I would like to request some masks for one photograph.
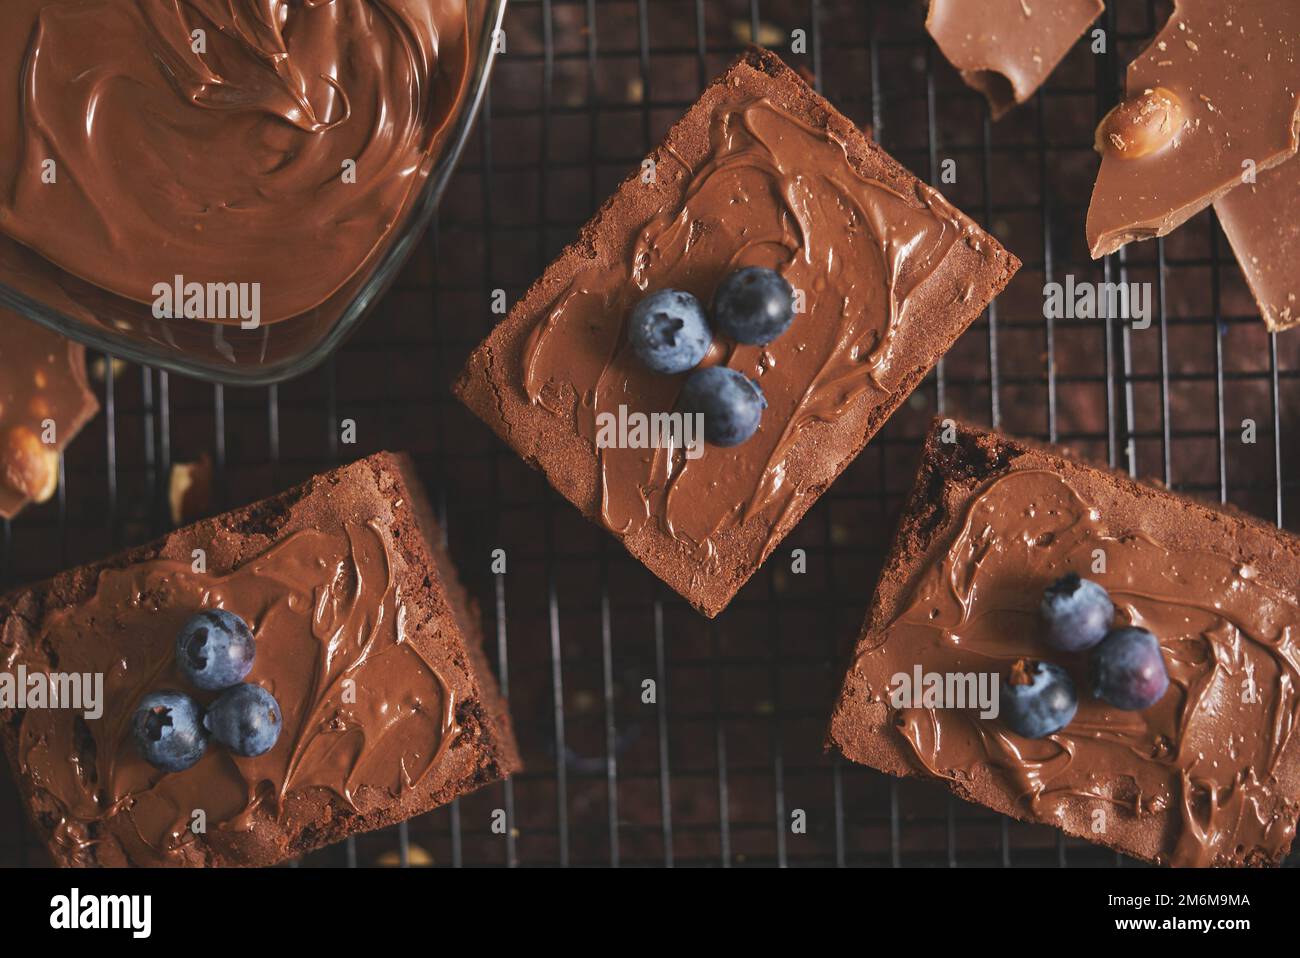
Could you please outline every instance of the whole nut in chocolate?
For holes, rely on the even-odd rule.
[[[1097,127],[1095,147],[1099,153],[1110,152],[1124,159],[1136,159],[1156,152],[1174,143],[1187,121],[1181,100],[1173,93],[1157,86],[1119,104],[1110,111]]]
[[[98,401],[88,385],[84,347],[0,308],[0,518],[12,518],[30,503],[48,501],[58,487],[59,453],[98,409]]]
[[[57,488],[58,474],[58,453],[52,447],[46,446],[34,432],[25,426],[15,426],[8,431],[0,442],[0,468],[4,469],[0,477],[6,485],[29,499],[39,502],[47,501]]]

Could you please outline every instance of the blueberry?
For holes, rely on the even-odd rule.
[[[759,267],[747,267],[731,274],[723,281],[716,293],[714,303],[714,320],[718,331],[742,343],[753,345],[765,345],[773,341],[787,330],[794,318],[794,298],[793,289],[785,278],[775,271]]]
[[[205,719],[205,726],[215,739],[225,745],[237,754],[246,757],[255,757],[266,753],[276,744],[282,727],[282,713],[277,701],[272,694],[260,686],[249,684],[239,684],[223,693],[210,708]]]
[[[673,289],[662,289],[642,299],[632,310],[629,329],[629,338],[634,352],[650,370],[664,374],[676,374],[695,368],[706,354],[713,339],[703,306],[696,297],[687,292]]]
[[[247,624],[240,617],[221,609],[211,609],[196,614],[182,628],[176,639],[176,655],[180,669],[186,678],[201,690],[217,691],[232,687],[242,681],[252,669],[255,653],[255,643],[253,635]]]
[[[1090,682],[1093,694],[1116,708],[1127,710],[1140,710],[1152,706],[1162,698],[1169,685],[1169,677],[1158,640],[1149,630],[1135,627],[1126,627],[1111,631],[1091,653]]]
[[[1110,627],[1114,614],[1114,606],[1105,588],[1093,581],[1080,577],[1072,572],[1057,581],[1046,590],[1040,605],[1041,613],[1047,629],[1045,638],[1048,645],[1063,652],[1078,652],[1093,647],[1103,639]]]
[[[1026,738],[1043,738],[1064,728],[1075,716],[1078,706],[1078,700],[1073,681],[1064,669],[1051,663],[1020,660],[1013,665],[1009,679],[1002,679],[1000,713],[1004,723],[1014,732]]]
[[[703,414],[705,441],[718,446],[735,446],[748,440],[757,429],[767,404],[759,385],[737,371],[724,367],[712,366],[694,371],[686,380],[680,398],[680,408],[687,414]]]
[[[145,695],[140,701],[131,719],[131,731],[136,746],[143,758],[152,765],[166,772],[178,772],[189,768],[199,761],[206,749],[207,737],[203,723],[203,710],[191,697],[182,692],[171,690],[158,690]]]

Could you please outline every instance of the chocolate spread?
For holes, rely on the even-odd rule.
[[[38,642],[24,643],[0,668],[103,674],[105,709],[101,718],[89,722],[66,710],[29,710],[22,713],[18,751],[19,770],[61,811],[53,839],[72,850],[101,840],[128,844],[133,862],[174,863],[183,845],[192,840],[192,813],[202,809],[208,829],[247,831],[261,815],[291,816],[296,802],[323,788],[361,812],[373,806],[375,791],[397,798],[429,775],[458,734],[453,696],[442,678],[406,637],[405,606],[396,584],[394,550],[386,532],[373,523],[349,523],[345,532],[299,531],[225,577],[193,572],[189,564],[165,558],[101,572],[94,596],[80,606],[53,614]],[[179,628],[196,610],[223,607],[243,617],[254,628],[258,654],[248,680],[274,693],[283,712],[283,731],[273,750],[257,758],[240,758],[216,744],[189,770],[166,775],[144,762],[130,739],[129,718],[143,693],[162,688],[182,689],[206,704],[213,696],[188,687],[175,665],[174,642]]]
[[[260,323],[268,324],[304,313],[323,303],[361,269],[400,223],[428,171],[427,159],[464,95],[469,57],[466,0],[6,0],[0,42],[0,233],[39,255],[27,261],[15,250],[0,256],[0,280],[60,305],[50,287],[67,289],[77,303],[90,298],[77,281],[137,303],[154,304],[157,284],[260,284]],[[229,323],[239,319],[205,315],[198,318]]]
[[[1292,583],[1264,582],[1253,568],[1208,551],[1174,551],[1141,530],[1116,529],[1058,473],[1021,467],[988,482],[971,501],[947,550],[918,577],[903,612],[884,631],[877,645],[859,655],[854,668],[871,683],[871,696],[885,695],[889,677],[921,665],[926,672],[1006,672],[1021,657],[1052,660],[1070,669],[1081,693],[1078,714],[1065,729],[1043,740],[1027,740],[967,709],[903,708],[896,713],[897,728],[919,765],[933,775],[959,781],[979,765],[991,768],[1013,800],[1047,822],[1088,803],[1140,817],[1167,810],[1179,826],[1166,836],[1166,861],[1174,865],[1240,864],[1250,857],[1277,858],[1294,838],[1295,816],[1275,779],[1285,750],[1292,758],[1300,698],[1300,611]],[[1045,587],[1070,570],[1086,575],[1107,587],[1123,622],[1148,629],[1159,638],[1172,681],[1161,702],[1141,712],[1119,711],[1086,694],[1086,661],[1052,653],[1042,642],[1037,605]],[[1105,572],[1095,571],[1095,549],[1105,555]]]
[[[926,185],[907,196],[856,171],[837,135],[806,123],[764,97],[721,102],[711,120],[711,153],[695,167],[674,155],[688,175],[682,203],[659,211],[639,229],[627,252],[626,270],[585,269],[561,292],[528,337],[519,385],[531,402],[560,416],[572,404],[578,432],[595,445],[598,415],[671,412],[685,377],[654,374],[637,360],[624,333],[629,310],[647,292],[668,287],[689,290],[707,304],[722,279],[740,267],[756,265],[779,270],[804,299],[804,308],[781,338],[762,348],[717,340],[705,363],[722,363],[758,381],[768,402],[759,431],[736,448],[708,447],[700,459],[660,449],[599,447],[600,519],[615,535],[630,536],[654,521],[707,567],[716,557],[715,536],[757,515],[765,516],[776,536],[786,516],[821,492],[787,482],[787,456],[809,423],[834,421],[856,403],[883,403],[913,369],[894,360],[892,347],[899,328],[908,321],[913,294],[935,273],[955,243],[980,248],[975,225]],[[768,546],[755,544],[751,561],[756,565]]]

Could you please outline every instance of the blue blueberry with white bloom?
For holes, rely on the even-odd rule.
[[[1054,583],[1045,591],[1040,608],[1046,628],[1045,640],[1051,647],[1064,652],[1078,652],[1091,648],[1103,640],[1110,628],[1116,610],[1104,586],[1071,572]]]
[[[640,360],[652,371],[668,375],[686,372],[696,367],[705,356],[713,339],[704,308],[698,299],[688,292],[674,289],[662,289],[647,296],[637,303],[630,316],[628,335],[633,350]]]
[[[1142,710],[1154,705],[1164,696],[1170,681],[1159,642],[1149,630],[1137,627],[1126,627],[1112,631],[1092,650],[1090,679],[1093,694],[1117,708],[1127,710]]]
[[[173,690],[158,690],[143,696],[131,718],[130,727],[133,740],[142,757],[153,766],[165,772],[180,772],[191,767],[201,759],[207,748],[207,736],[203,722],[203,711],[197,702],[185,693]]]
[[[718,331],[742,343],[750,345],[768,345],[788,329],[794,318],[794,292],[789,282],[776,271],[760,267],[747,267],[730,274],[722,283],[715,294],[714,305],[714,322]]]
[[[282,714],[279,704],[271,693],[260,686],[251,684],[239,684],[223,693],[210,708],[205,719],[205,725],[212,737],[240,756],[255,757],[266,753],[277,743],[282,727]]]
[[[1073,681],[1064,669],[1052,663],[1020,660],[1013,665],[1009,678],[1002,678],[999,711],[1004,724],[1014,732],[1026,738],[1036,739],[1046,737],[1066,727],[1076,714],[1078,706],[1078,698]]]
[[[223,609],[209,609],[198,613],[188,621],[176,637],[176,656],[181,673],[198,688],[210,691],[219,691],[239,684],[251,671],[255,656],[255,642],[251,629],[240,617]]]
[[[759,385],[741,373],[726,367],[712,366],[694,371],[687,379],[680,396],[679,404],[682,412],[703,414],[704,437],[707,442],[717,446],[728,447],[739,445],[752,437],[759,427],[766,400]]]

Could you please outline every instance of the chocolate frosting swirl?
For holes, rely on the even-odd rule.
[[[1281,855],[1295,836],[1294,799],[1278,787],[1279,768],[1300,718],[1300,647],[1300,607],[1291,586],[1263,580],[1253,568],[1212,552],[1170,549],[1143,530],[1115,529],[1066,479],[1048,470],[1021,468],[987,482],[970,503],[950,545],[917,579],[903,612],[884,630],[879,643],[859,654],[855,667],[862,676],[886,677],[921,666],[932,672],[1006,672],[1016,658],[1049,659],[1070,669],[1080,691],[1080,710],[1066,729],[1043,740],[1027,740],[973,711],[915,708],[896,710],[896,729],[917,762],[933,776],[961,781],[980,765],[992,768],[1011,796],[1042,820],[1063,819],[1068,809],[1093,805],[1140,817],[1169,811],[1177,827],[1166,834],[1164,858],[1172,865],[1236,864]],[[1086,694],[1086,658],[1055,654],[1042,642],[1037,605],[1045,587],[1070,570],[1092,578],[1108,589],[1122,621],[1151,630],[1159,638],[1171,679],[1170,690],[1156,706],[1141,712],[1119,711]],[[1095,571],[1097,549],[1104,555],[1105,571]]]
[[[764,97],[721,102],[711,121],[711,154],[694,168],[670,150],[671,160],[686,168],[688,178],[680,205],[663,209],[640,228],[623,271],[593,267],[577,274],[530,334],[526,344],[520,386],[531,402],[560,416],[572,405],[578,430],[594,444],[600,414],[671,412],[685,377],[654,374],[637,361],[625,334],[626,317],[637,300],[656,288],[683,288],[708,303],[723,277],[744,266],[762,266],[780,271],[807,303],[784,336],[762,348],[717,340],[704,364],[722,363],[758,381],[768,403],[759,432],[734,448],[710,447],[695,461],[663,449],[599,448],[600,517],[611,532],[628,537],[653,520],[706,565],[715,557],[714,536],[759,514],[768,517],[775,537],[786,517],[819,492],[787,482],[787,455],[808,423],[834,421],[858,401],[883,401],[909,371],[892,362],[892,344],[916,291],[934,274],[956,242],[977,246],[973,225],[935,191],[921,184],[910,196],[857,172],[837,134],[804,122]]]
[[[0,192],[0,232],[39,253],[53,267],[131,301],[153,303],[155,285],[182,275],[187,283],[261,283],[261,321],[266,324],[304,313],[324,302],[361,268],[396,225],[427,170],[426,160],[464,90],[468,60],[465,0],[7,0],[0,48]],[[56,180],[46,180],[45,161],[55,162]],[[355,162],[355,182],[345,176],[346,161]]]
[[[399,797],[433,771],[458,734],[454,697],[445,681],[406,636],[404,605],[393,574],[396,558],[387,535],[374,521],[349,524],[343,532],[299,531],[226,576],[194,573],[187,563],[161,559],[102,572],[91,600],[52,615],[39,641],[14,652],[8,668],[104,673],[103,717],[90,722],[69,711],[30,710],[22,714],[18,756],[21,773],[55,801],[62,815],[53,840],[73,847],[108,840],[131,842],[134,860],[167,865],[194,836],[189,830],[193,811],[205,811],[208,829],[249,830],[260,815],[289,816],[296,800],[324,789],[357,810],[364,810],[371,789]],[[172,643],[183,622],[198,609],[225,607],[251,623],[257,642],[257,658],[248,680],[274,693],[283,712],[283,731],[275,747],[263,756],[244,759],[213,743],[197,765],[181,773],[163,774],[140,758],[130,738],[129,719],[142,694],[161,687],[185,690],[206,704],[213,696],[188,687],[175,665]],[[58,649],[57,663],[31,649]],[[109,641],[108,632],[129,642]]]

